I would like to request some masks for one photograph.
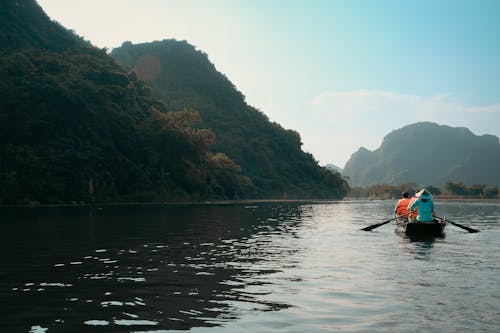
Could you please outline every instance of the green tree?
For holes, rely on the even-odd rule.
[[[461,182],[455,183],[451,182],[447,182],[445,186],[446,191],[451,194],[454,195],[460,195],[460,196],[469,194],[468,193],[468,190],[466,186]]]
[[[485,184],[474,184],[470,186],[467,191],[469,195],[474,196],[481,196],[486,186]]]
[[[499,191],[497,187],[485,187],[483,190],[483,195],[487,198],[494,198],[498,197]]]
[[[440,188],[430,185],[429,184],[426,188],[428,191],[434,195],[441,195],[442,192]]]

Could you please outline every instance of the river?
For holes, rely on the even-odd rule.
[[[500,332],[500,203],[435,202],[439,215],[481,231],[473,234],[448,223],[444,238],[416,242],[395,233],[393,224],[386,224],[370,232],[360,231],[362,227],[390,219],[395,201],[346,200],[320,203],[257,203],[165,206],[158,205],[131,206],[0,208],[0,331],[32,333],[75,332],[138,332],[159,333],[175,331],[210,332],[489,332]]]

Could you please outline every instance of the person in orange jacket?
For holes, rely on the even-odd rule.
[[[394,212],[397,216],[402,216],[406,217],[411,213],[409,209],[408,208],[410,204],[409,193],[407,192],[402,192],[402,198],[398,200],[397,204],[396,204]]]

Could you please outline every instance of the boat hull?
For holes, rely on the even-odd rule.
[[[404,234],[410,237],[442,237],[444,234],[444,230],[446,225],[446,221],[436,219],[435,221],[431,222],[419,222],[412,220],[408,221],[406,220],[398,221],[396,231]]]

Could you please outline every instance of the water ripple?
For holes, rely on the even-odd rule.
[[[0,241],[4,255],[0,263],[3,330],[31,332],[72,331],[93,332],[101,326],[113,332],[164,332],[174,330],[246,332],[303,332],[326,331],[373,332],[425,332],[459,331],[496,332],[500,328],[498,322],[500,300],[497,250],[500,245],[500,205],[492,205],[437,203],[443,215],[456,216],[453,220],[483,230],[476,235],[448,225],[445,238],[424,242],[416,242],[394,233],[394,226],[389,224],[370,232],[358,231],[364,226],[386,220],[395,203],[387,201],[347,201],[322,204],[285,204],[238,206],[177,207],[108,213],[104,210],[87,215],[69,215],[62,220],[59,214],[24,220],[18,217],[5,223],[9,229]],[[31,239],[21,244],[12,240]],[[36,315],[33,309],[45,309]]]

